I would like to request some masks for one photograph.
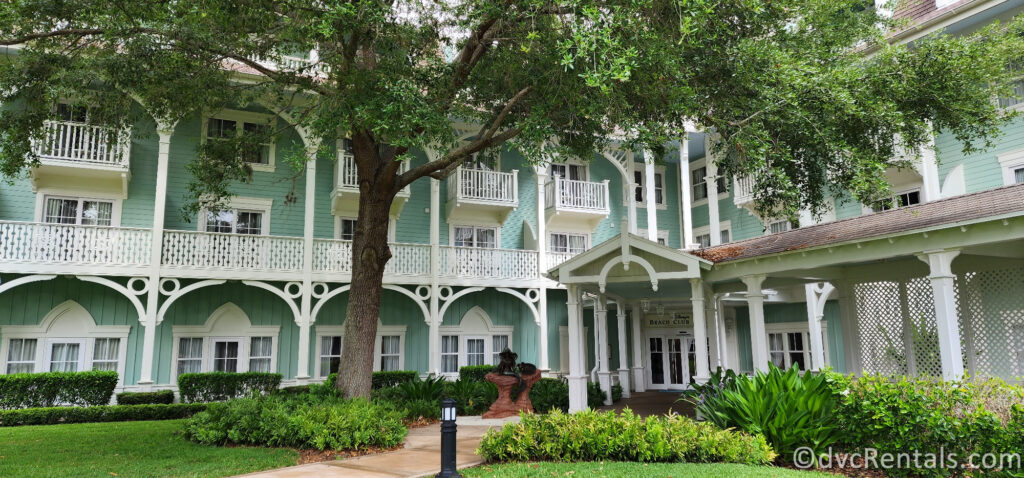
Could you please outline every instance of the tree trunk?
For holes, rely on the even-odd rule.
[[[393,189],[397,167],[387,164],[395,162],[387,158],[381,160],[374,145],[371,149],[355,140],[355,155],[360,178],[360,192],[358,216],[352,247],[352,275],[344,331],[342,353],[336,386],[345,397],[370,397],[376,335],[382,290],[382,279],[385,266],[391,255],[387,240],[391,206],[395,195]]]

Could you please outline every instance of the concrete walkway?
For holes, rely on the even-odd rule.
[[[312,463],[251,474],[246,476],[283,478],[316,477],[346,478],[350,477],[383,478],[432,476],[440,471],[440,424],[411,429],[405,440],[404,448],[390,452],[326,462]],[[459,469],[479,465],[484,461],[474,453],[483,434],[491,427],[499,427],[508,422],[518,421],[519,417],[501,420],[484,420],[479,417],[468,416],[457,418],[457,465]]]

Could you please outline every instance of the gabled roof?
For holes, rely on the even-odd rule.
[[[549,277],[565,284],[580,283],[592,284],[597,283],[602,293],[609,282],[650,282],[652,289],[657,291],[659,281],[700,278],[702,270],[710,269],[712,262],[685,252],[671,248],[629,233],[623,233],[585,252],[580,254],[552,269],[548,273]]]
[[[693,254],[717,263],[740,260],[790,251],[808,249],[889,236],[897,234],[993,218],[1024,215],[1024,184],[1018,184],[926,203],[793,230],[698,250]]]

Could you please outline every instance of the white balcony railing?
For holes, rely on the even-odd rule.
[[[336,189],[345,189],[358,191],[359,187],[357,167],[353,156],[343,150],[339,150],[338,159],[335,167]],[[403,173],[409,170],[409,161],[403,161],[400,166],[399,173]],[[408,191],[408,186],[401,191],[407,193]]]
[[[546,206],[558,209],[576,210],[608,214],[610,205],[608,181],[594,182],[556,178],[545,185],[545,196]]]
[[[63,264],[84,265],[137,266],[144,266],[150,263],[152,233],[146,229],[16,222],[0,221],[0,262],[7,263]]]
[[[414,276],[428,276],[430,272],[430,244],[404,244],[394,243],[390,245],[392,257],[385,268],[385,273],[391,275]],[[313,271],[318,272],[348,274],[352,273],[352,241],[316,239],[314,243],[313,252]]]
[[[522,250],[492,249],[442,246],[441,251],[441,277],[448,277],[511,280],[529,280],[538,278],[538,251]]]
[[[466,200],[511,205],[518,205],[518,171],[505,172],[477,169],[469,169],[459,167],[448,186],[448,200]]]
[[[263,272],[301,272],[303,265],[303,238],[296,237],[232,234],[185,231],[168,231],[164,234],[163,245],[163,265],[169,267],[196,269],[212,269],[258,271]]]
[[[33,152],[45,160],[54,160],[128,168],[130,142],[128,140],[129,134],[111,128],[76,122],[46,121],[44,125],[44,136],[33,144]]]
[[[546,258],[547,259],[546,268],[549,270],[560,265],[565,262],[577,255],[573,253],[553,252],[548,252]]]
[[[752,178],[748,177],[737,177],[734,181],[734,187],[733,192],[734,200],[734,204],[739,205],[747,204],[753,202],[754,198],[754,182]]]

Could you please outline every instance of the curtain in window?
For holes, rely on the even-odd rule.
[[[1020,184],[1020,183],[1024,183],[1024,168],[1019,168],[1014,171],[1015,179],[1015,183]]]
[[[51,351],[50,372],[73,372],[78,371],[79,343],[53,343]]]
[[[399,370],[400,344],[400,336],[381,336],[381,364],[380,369],[383,371]]]
[[[182,338],[179,340],[178,361],[178,374],[191,373],[197,373],[201,372],[202,366],[202,354],[203,338]]]
[[[36,348],[37,343],[36,339],[10,339],[7,361],[7,369],[6,373],[10,374],[19,373],[30,373],[34,372]]]
[[[467,365],[470,366],[484,365],[484,358],[485,354],[484,347],[484,339],[469,339],[467,342]]]
[[[86,225],[110,226],[112,217],[112,203],[108,202],[94,201],[83,201],[82,219],[81,224]]]
[[[550,248],[551,252],[562,253],[568,252],[568,239],[567,235],[563,234],[551,234],[550,239]]]
[[[77,215],[78,201],[70,199],[48,198],[47,201],[46,213],[44,221],[48,223],[61,224],[77,224]]]
[[[320,361],[320,373],[321,377],[326,377],[331,373],[336,373],[340,365],[341,345],[341,336],[325,336],[321,338]]]
[[[272,342],[272,337],[251,337],[250,352],[249,371],[256,372],[271,372]]]
[[[237,212],[237,218],[236,233],[240,234],[259,235],[262,231],[262,218],[263,214],[261,212],[243,211]]]
[[[455,234],[454,245],[460,247],[474,247],[474,228],[459,227],[455,227]]]
[[[477,234],[477,247],[482,248],[494,248],[497,246],[496,241],[496,230],[492,228],[482,228],[476,230]]]
[[[783,334],[777,333],[768,334],[770,357],[771,361],[779,368],[785,368],[785,356],[784,349]]]
[[[574,254],[583,253],[586,249],[586,236],[580,235],[568,235],[568,242],[569,252]]]
[[[93,358],[93,370],[106,370],[115,371],[117,370],[119,350],[120,339],[116,338],[99,338],[95,340]]]
[[[442,373],[458,373],[458,336],[442,336]]]
[[[233,224],[235,221],[235,212],[230,210],[225,210],[221,211],[207,211],[206,226],[205,228],[207,232],[225,233],[229,233],[233,232]]]
[[[697,168],[691,172],[691,177],[693,193],[693,201],[704,199],[708,197],[707,185],[705,180],[706,172],[706,168]]]
[[[493,350],[492,364],[498,364],[500,360],[499,354],[504,351],[508,347],[509,343],[509,337],[506,335],[496,335],[492,337],[492,352]]]

